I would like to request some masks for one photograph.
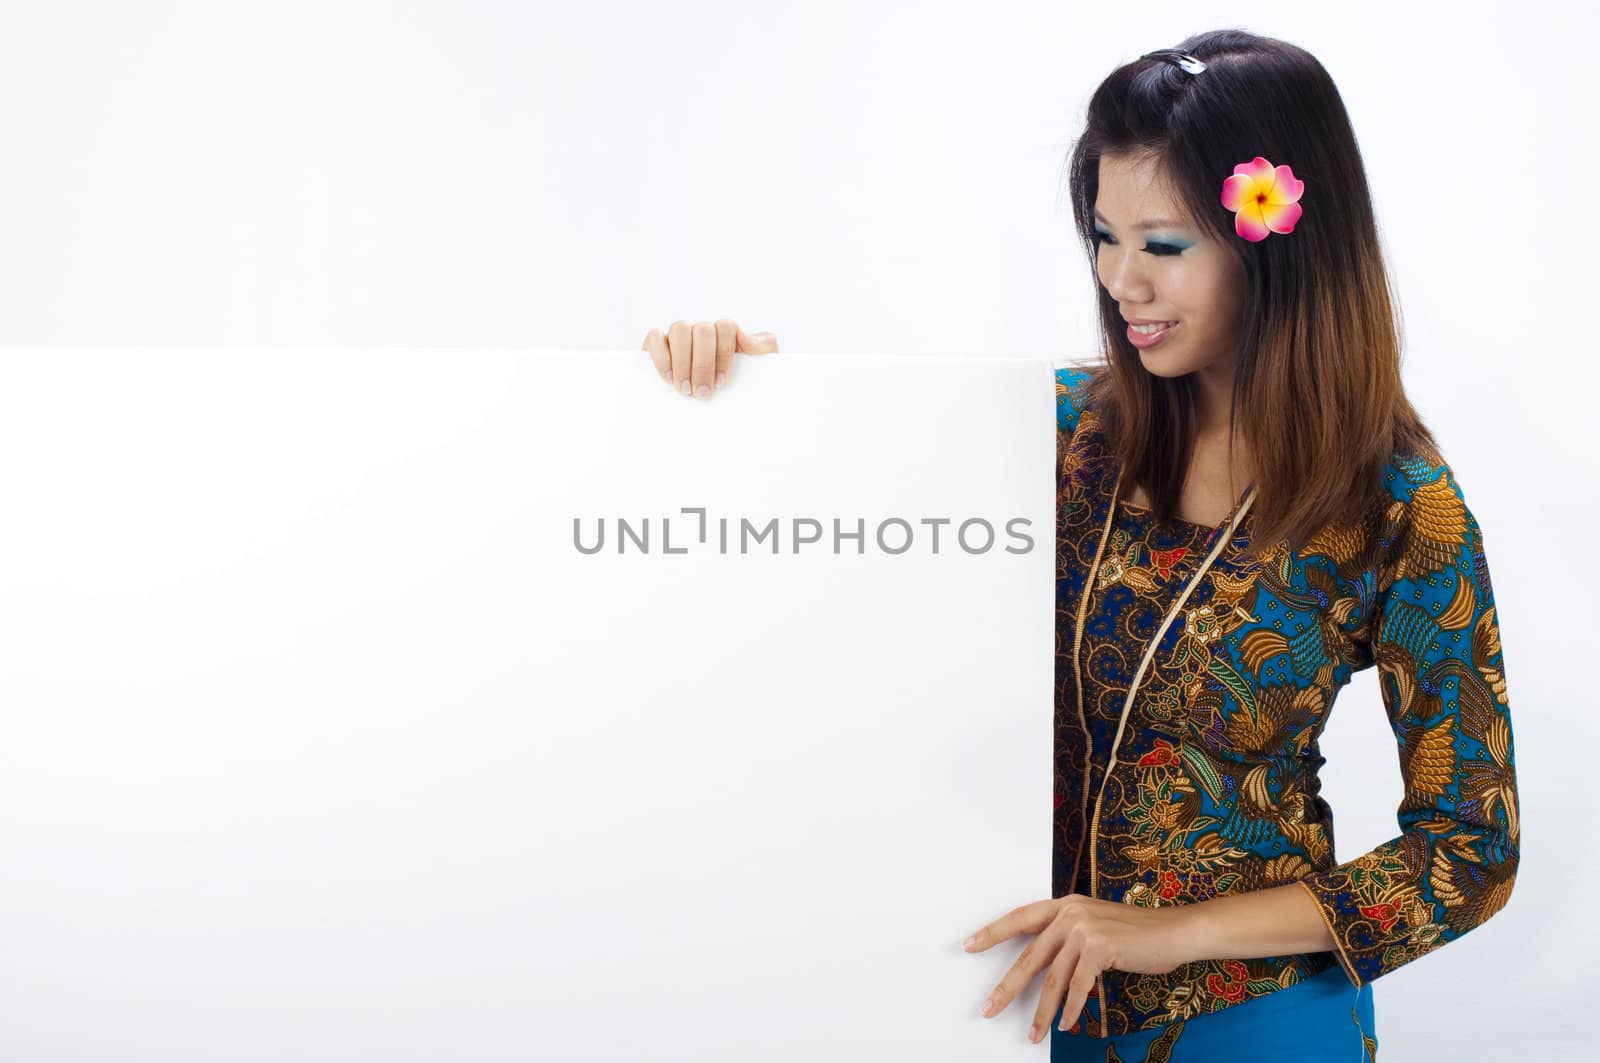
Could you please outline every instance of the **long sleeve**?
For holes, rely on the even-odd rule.
[[[1075,430],[1082,407],[1081,386],[1089,380],[1091,375],[1089,371],[1075,367],[1054,369],[1058,431],[1066,433],[1070,437]]]
[[[1519,827],[1511,724],[1496,609],[1480,530],[1447,463],[1392,464],[1390,480],[1398,484],[1392,540],[1379,566],[1367,649],[1378,669],[1383,701],[1398,745],[1405,792],[1396,816],[1402,833],[1362,855],[1302,879],[1336,939],[1338,957],[1352,983],[1358,987],[1470,931],[1503,907],[1511,894],[1519,857]]]

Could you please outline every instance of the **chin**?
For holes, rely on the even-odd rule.
[[[1189,374],[1204,366],[1193,365],[1189,360],[1172,360],[1164,358],[1158,351],[1147,353],[1140,350],[1140,360],[1144,369],[1152,375],[1167,378],[1178,378]]]
[[[1186,376],[1207,369],[1223,360],[1218,354],[1203,352],[1198,355],[1162,344],[1150,350],[1135,349],[1143,368],[1152,375],[1172,379]]]

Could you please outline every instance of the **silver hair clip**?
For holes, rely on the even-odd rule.
[[[1161,49],[1143,54],[1140,59],[1160,59],[1172,62],[1191,75],[1198,75],[1206,69],[1206,64],[1194,56],[1171,49]]]

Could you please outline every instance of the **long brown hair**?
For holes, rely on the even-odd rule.
[[[1097,88],[1088,104],[1087,126],[1071,152],[1067,173],[1076,227],[1092,264],[1095,260],[1094,211],[1102,154],[1153,155],[1196,225],[1239,255],[1246,279],[1229,421],[1229,453],[1237,435],[1247,440],[1256,475],[1251,554],[1258,556],[1283,541],[1296,550],[1331,522],[1357,524],[1378,495],[1385,467],[1396,452],[1437,451],[1437,443],[1403,391],[1398,306],[1382,256],[1363,162],[1345,106],[1329,74],[1314,56],[1293,44],[1239,30],[1217,30],[1190,36],[1174,48],[1207,64],[1196,76],[1161,58],[1138,59],[1114,70]],[[1148,374],[1127,338],[1116,300],[1096,281],[1105,361],[1086,388],[1086,403],[1098,411],[1110,447],[1125,473],[1125,488],[1142,483],[1159,520],[1173,519],[1191,456],[1196,414],[1192,379]],[[1237,236],[1219,192],[1235,165],[1259,155],[1292,168],[1306,183],[1294,232],[1251,243]]]

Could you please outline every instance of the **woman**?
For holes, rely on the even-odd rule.
[[[1398,335],[1361,158],[1339,93],[1321,64],[1301,48],[1241,31],[1203,33],[1116,69],[1096,90],[1069,171],[1076,226],[1094,262],[1106,355],[1102,367],[1057,370],[1059,449],[1055,836],[1053,897],[1015,909],[968,940],[972,952],[1024,933],[1034,936],[982,1011],[995,1016],[1043,973],[1030,1039],[1053,1029],[1051,1060],[1345,1060],[1376,1057],[1372,981],[1480,925],[1508,901],[1520,852],[1514,753],[1496,613],[1480,529],[1451,470],[1402,389]],[[1336,694],[1355,672],[1376,665],[1406,784],[1397,837],[1351,860],[1335,861],[1331,810],[1319,795],[1319,738]],[[724,386],[734,352],[777,350],[770,333],[749,337],[731,322],[679,324],[644,341],[658,369],[687,394]]]

